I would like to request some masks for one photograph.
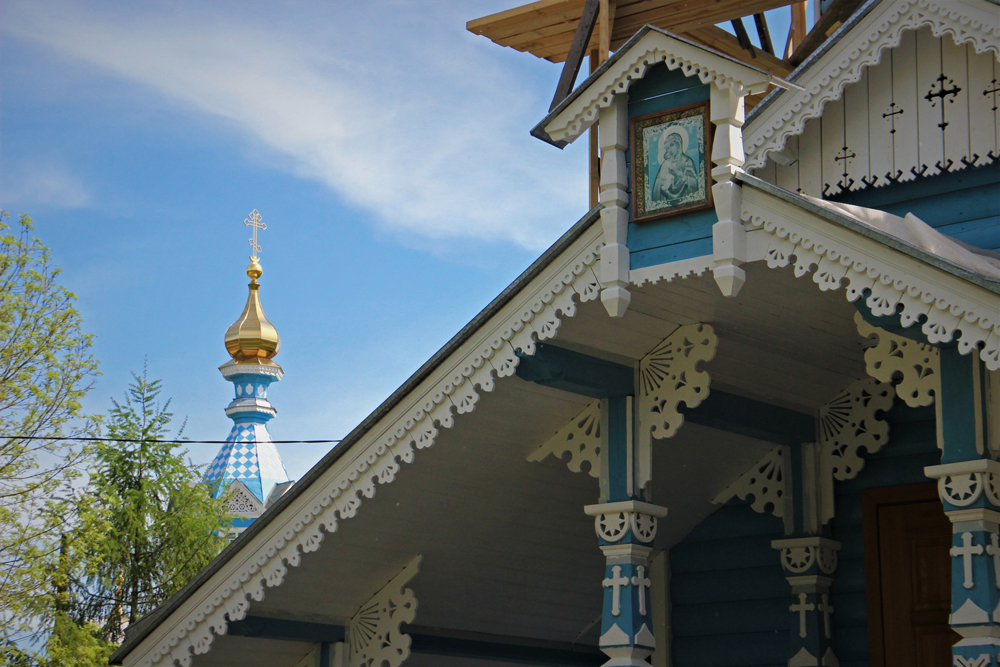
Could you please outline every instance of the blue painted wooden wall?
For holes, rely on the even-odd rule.
[[[940,452],[937,447],[933,407],[917,409],[908,408],[897,401],[897,406],[884,417],[890,424],[890,444],[874,455],[867,458],[865,467],[857,478],[836,484],[836,515],[832,522],[832,537],[841,542],[840,560],[830,598],[835,610],[834,616],[837,653],[841,667],[868,667],[867,600],[866,596],[861,493],[863,489],[930,482],[923,472],[924,466],[940,464]]]
[[[732,501],[703,522],[670,552],[674,667],[783,667],[788,662],[791,593],[779,563],[778,552],[770,547],[771,540],[783,538],[782,522],[770,514],[756,514],[746,502]],[[936,443],[933,408],[912,409],[898,403],[884,418],[890,423],[890,443],[876,454],[866,458],[866,466],[856,479],[836,484],[836,516],[827,529],[827,535],[841,542],[840,562],[832,592],[837,651],[842,667],[868,667],[867,606],[864,568],[861,493],[863,489],[928,482],[922,468],[941,462]]]
[[[902,217],[910,212],[943,233],[980,248],[1000,251],[1000,160],[989,165],[935,176],[918,178],[909,182],[845,193],[830,198],[834,201],[880,209]]]
[[[718,220],[712,209],[640,224],[629,223],[628,244],[631,253],[629,266],[634,269],[705,255],[712,253],[712,225]],[[629,91],[629,119],[708,100],[711,88],[696,77],[687,77],[678,70],[671,71],[662,63],[651,68],[644,78],[634,84]],[[628,172],[631,180],[631,150],[626,153]]]

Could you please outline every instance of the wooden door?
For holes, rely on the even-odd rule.
[[[866,490],[863,497],[869,636],[871,667],[947,667],[952,664],[951,647],[962,638],[949,627],[948,620],[951,604],[951,564],[952,526],[944,514],[934,483]]]

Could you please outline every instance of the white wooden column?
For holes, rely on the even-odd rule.
[[[627,94],[615,94],[613,104],[600,110],[599,129],[602,158],[600,187],[601,217],[606,245],[602,248],[600,261],[602,289],[601,300],[611,317],[623,317],[632,298],[628,290],[630,259],[627,245],[629,196],[625,154],[628,147],[629,130],[627,104]]]
[[[745,271],[739,266],[746,261],[746,233],[740,219],[741,189],[732,179],[745,162],[742,134],[742,126],[744,122],[744,91],[736,91],[732,88],[722,89],[713,82],[710,97],[710,121],[716,128],[712,147],[713,179],[717,182],[712,187],[714,203],[719,221],[713,225],[713,257],[715,264],[713,274],[724,296],[733,297],[737,295],[745,282]]]

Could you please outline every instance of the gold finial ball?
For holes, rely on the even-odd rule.
[[[258,262],[254,261],[247,266],[246,272],[248,276],[253,280],[260,278],[263,272],[261,266]]]

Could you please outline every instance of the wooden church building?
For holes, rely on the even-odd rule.
[[[532,265],[245,531],[183,591],[131,628],[112,662],[130,667],[477,667],[584,665],[680,667],[999,667],[1000,657],[1000,6],[994,0],[868,0],[837,20],[807,57],[786,75],[676,31],[641,25],[582,83],[558,101],[531,133],[558,147],[595,135],[600,148],[599,201]]]

